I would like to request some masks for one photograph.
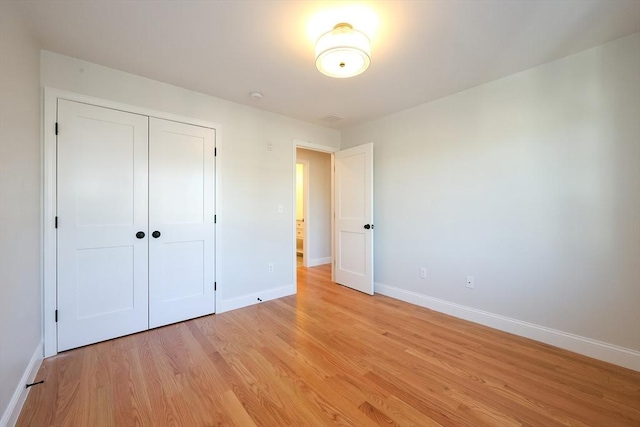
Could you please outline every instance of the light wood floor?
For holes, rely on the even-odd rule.
[[[640,373],[631,371],[381,296],[370,297],[332,283],[327,267],[299,269],[299,294],[219,315],[214,315],[70,351],[44,361],[36,380],[45,379],[45,383],[32,388],[17,425],[22,426],[214,426],[321,426],[328,425],[365,426],[451,426],[510,425],[640,426]]]

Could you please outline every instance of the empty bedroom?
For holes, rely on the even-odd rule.
[[[579,426],[616,427],[640,425],[640,0],[427,0],[419,1],[151,0],[0,0],[0,427],[250,426]]]

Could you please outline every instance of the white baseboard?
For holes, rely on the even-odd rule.
[[[30,389],[26,388],[26,384],[33,382],[43,359],[43,345],[41,341],[36,348],[22,376],[19,381],[10,401],[0,421],[0,427],[13,427],[17,421]]]
[[[640,371],[640,352],[576,335],[503,316],[465,306],[379,283],[375,283],[375,292],[384,295],[456,317],[545,343],[610,363],[634,370]]]
[[[249,294],[239,297],[231,299],[220,301],[217,313],[221,313],[232,310],[275,299],[295,294],[296,292],[296,286],[293,284],[285,286],[270,289],[256,293]]]
[[[309,259],[307,262],[307,267],[313,267],[326,264],[330,264],[332,260],[332,258],[330,257],[327,257],[323,258]]]

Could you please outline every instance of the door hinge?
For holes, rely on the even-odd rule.
[[[55,135],[58,135],[58,122],[56,122],[55,125]]]
[[[217,155],[217,147],[214,147],[214,157],[218,156]]]
[[[214,214],[214,224],[217,223],[217,215]]]
[[[217,282],[214,282],[214,291],[218,290],[217,289]]]
[[[58,311],[56,308],[55,313],[55,321],[57,324],[58,320]]]
[[[56,215],[54,222],[54,228],[57,229],[58,227],[58,218]]]

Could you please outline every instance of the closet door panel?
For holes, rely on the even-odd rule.
[[[149,286],[149,327],[155,327],[213,313],[214,309],[214,159],[215,134],[212,129],[165,120],[150,118],[149,183],[149,230],[158,237],[150,237],[149,248],[150,281]]]
[[[148,329],[148,241],[147,237],[148,213],[148,117],[65,100],[58,100],[59,132],[57,146],[58,174],[57,178],[58,254],[58,351],[64,350]],[[146,233],[144,238],[136,238],[138,232]]]

